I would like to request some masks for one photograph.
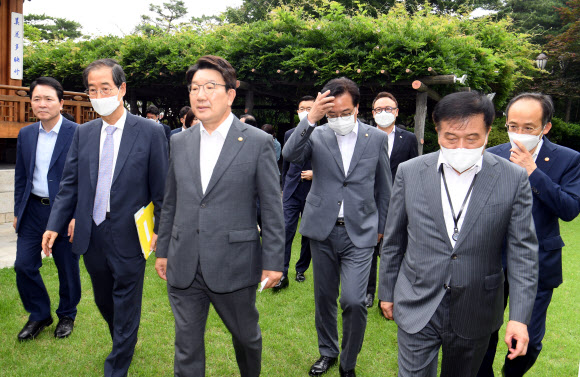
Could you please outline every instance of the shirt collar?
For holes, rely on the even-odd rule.
[[[538,156],[540,151],[543,144],[543,137],[542,137],[539,142],[537,146],[534,151],[533,155],[532,156],[534,160],[535,162]]]
[[[233,113],[230,112],[230,113],[226,119],[216,128],[214,132],[217,132],[225,139],[233,122],[234,117]],[[202,136],[205,132],[205,134],[210,135],[205,128],[202,121],[201,123],[200,121],[200,133]]]
[[[52,131],[46,132],[42,124],[42,121],[39,122],[39,131],[42,132],[47,133],[53,132],[58,135],[59,132],[62,124],[63,119],[62,115],[59,115],[59,119],[55,126],[50,130]]]
[[[126,109],[123,109],[123,114],[115,124],[112,125],[118,129],[123,130],[124,126],[126,121],[127,113]],[[103,133],[106,128],[106,127],[111,125],[112,124],[108,124],[105,120],[103,120],[102,131]]]
[[[437,164],[436,168],[438,172],[442,164],[451,169],[453,169],[451,165],[448,163],[443,154],[440,150]],[[483,153],[473,166],[462,173],[461,174],[475,170],[475,174],[477,174],[481,169],[482,167]],[[485,154],[485,150],[484,148],[484,152]]]

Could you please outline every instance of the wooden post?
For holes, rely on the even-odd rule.
[[[1,0],[0,3],[0,84],[18,86],[22,86],[22,80],[16,80],[10,79],[10,70],[11,64],[10,60],[11,52],[11,17],[12,12],[23,13],[23,0]],[[0,94],[12,94],[12,91],[8,91],[0,90]]]
[[[414,132],[417,138],[418,142],[418,154],[422,155],[423,152],[424,136],[425,125],[427,113],[427,100],[428,96],[427,92],[417,92],[416,101],[415,123],[415,127]]]
[[[419,80],[415,80],[412,84],[413,89],[417,90],[419,92],[425,92],[432,99],[436,101],[440,101],[441,97],[438,93],[431,89],[429,87]]]

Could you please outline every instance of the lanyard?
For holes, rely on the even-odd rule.
[[[456,218],[449,191],[444,172],[444,168],[442,164],[441,168],[441,172],[450,207],[454,223],[454,231],[452,237],[453,241],[457,241],[459,236],[458,226],[458,222],[461,216],[464,209],[466,203],[473,189],[477,174],[475,174],[461,207]]]

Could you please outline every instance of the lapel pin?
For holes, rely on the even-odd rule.
[[[400,137],[401,138],[402,138],[401,134]]]
[[[549,156],[548,158],[547,156],[545,159],[546,162],[550,160]]]
[[[367,132],[365,135],[365,137],[368,137],[369,136]]]
[[[238,140],[238,141],[242,142],[240,141],[243,141],[243,137],[239,137]]]

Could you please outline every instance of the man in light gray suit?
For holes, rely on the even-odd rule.
[[[441,150],[400,164],[396,174],[381,256],[379,296],[384,317],[395,320],[398,326],[399,376],[436,376],[439,347],[443,349],[441,376],[467,377],[476,375],[492,332],[498,329],[503,321],[503,293],[502,242],[506,244],[508,272],[510,283],[510,308],[505,340],[510,350],[510,359],[525,354],[528,341],[527,325],[530,319],[538,281],[538,245],[532,217],[532,197],[526,170],[484,151],[495,113],[493,105],[487,97],[474,92],[447,95],[434,108],[433,117]]]
[[[174,314],[176,331],[174,370],[176,376],[205,376],[204,333],[210,302],[232,335],[235,352],[241,376],[259,376],[261,364],[261,335],[255,303],[257,284],[266,280],[265,289],[273,286],[281,279],[284,260],[284,224],[278,173],[271,136],[256,128],[241,123],[231,112],[237,83],[235,71],[225,59],[214,56],[203,56],[189,70],[186,74],[192,110],[201,122],[171,137],[171,156],[158,237],[156,269],[160,277],[167,280],[169,300]],[[262,214],[262,243],[258,232],[256,202],[258,195],[260,199]]]
[[[343,329],[342,350],[339,370],[341,376],[354,376],[357,357],[363,343],[367,314],[365,299],[373,249],[382,236],[388,210],[391,187],[391,177],[387,149],[387,134],[357,121],[360,94],[357,85],[349,79],[342,77],[328,82],[316,99],[309,114],[298,125],[283,149],[284,159],[298,165],[310,159],[314,178],[303,212],[300,233],[310,239],[314,274],[316,321],[320,356],[308,373],[313,377],[323,374],[335,364],[339,354],[337,324],[337,301],[340,285],[341,289],[340,305],[343,311]],[[329,123],[319,127],[314,125],[326,115]]]

